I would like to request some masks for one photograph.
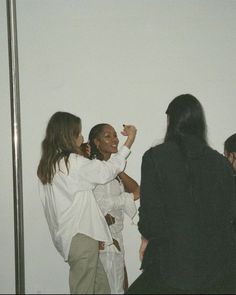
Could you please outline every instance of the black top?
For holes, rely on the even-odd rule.
[[[155,266],[167,284],[175,288],[187,290],[209,287],[219,280],[227,273],[233,271],[234,264],[235,248],[233,228],[232,224],[236,215],[235,189],[232,169],[227,159],[211,148],[193,139],[186,140],[187,160],[183,157],[177,144],[173,142],[167,142],[150,149],[144,154],[142,162],[141,187],[141,192],[138,227],[140,232],[149,242],[143,259],[142,268],[147,268],[151,264]]]

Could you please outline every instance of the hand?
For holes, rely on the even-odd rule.
[[[123,124],[123,131],[121,131],[121,134],[125,136],[132,137],[134,137],[135,138],[137,131],[136,127],[132,125],[127,125]]]
[[[88,143],[84,143],[82,144],[81,144],[80,148],[84,157],[88,158],[90,157],[91,149],[90,145]]]
[[[141,243],[140,247],[139,252],[140,261],[142,261],[144,256],[145,251],[148,244],[148,240],[146,240],[143,236],[141,239]]]
[[[105,216],[106,221],[109,226],[115,223],[115,219],[112,215],[108,214]]]
[[[105,246],[105,242],[99,241],[99,250],[104,250]]]
[[[116,247],[119,252],[121,252],[120,246],[117,240],[113,239],[113,243],[115,247]]]
[[[129,148],[131,147],[135,139],[137,131],[136,127],[132,125],[123,125],[123,127],[124,127],[122,132],[120,133],[123,135],[128,137],[125,143],[125,145]]]

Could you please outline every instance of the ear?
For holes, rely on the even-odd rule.
[[[233,163],[234,159],[234,157],[233,153],[229,152],[231,153],[228,153],[227,157],[230,162]]]
[[[235,173],[236,171],[236,152],[233,152],[232,155],[233,158],[232,163]]]
[[[224,151],[224,155],[227,159],[229,157],[229,153],[225,150]]]
[[[98,139],[94,139],[94,143],[96,146],[99,151],[100,141]]]

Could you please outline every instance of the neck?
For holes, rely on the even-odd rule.
[[[104,153],[103,156],[105,161],[109,160],[111,156],[111,154],[109,153]]]

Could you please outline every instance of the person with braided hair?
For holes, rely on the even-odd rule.
[[[93,191],[96,185],[105,183],[115,178],[124,168],[126,164],[126,159],[130,153],[130,148],[135,140],[136,132],[136,128],[131,125],[124,127],[122,133],[127,138],[124,144],[110,160],[102,161],[95,159],[91,160],[86,158],[81,148],[83,141],[83,137],[81,131],[81,119],[75,115],[65,112],[56,112],[51,116],[46,129],[46,134],[42,144],[42,153],[37,172],[39,183],[40,196],[48,225],[54,245],[58,251],[69,265],[69,285],[71,294],[110,294],[110,289],[106,274],[99,258],[99,242],[105,242],[112,243],[112,239],[109,228],[99,207],[94,197]]]
[[[122,171],[112,180],[104,184],[95,186],[94,193],[96,200],[108,223],[113,240],[113,245],[105,242],[100,246],[100,252],[99,256],[101,260],[107,275],[112,294],[122,294],[128,289],[128,279],[125,264],[125,255],[122,232],[124,224],[124,214],[125,214],[132,219],[137,212],[135,202],[139,197],[139,186],[135,180]],[[116,131],[111,125],[105,123],[103,124],[98,124],[92,128],[89,134],[89,155],[90,159],[97,159],[103,161],[109,161],[112,155],[117,153],[119,141]]]

